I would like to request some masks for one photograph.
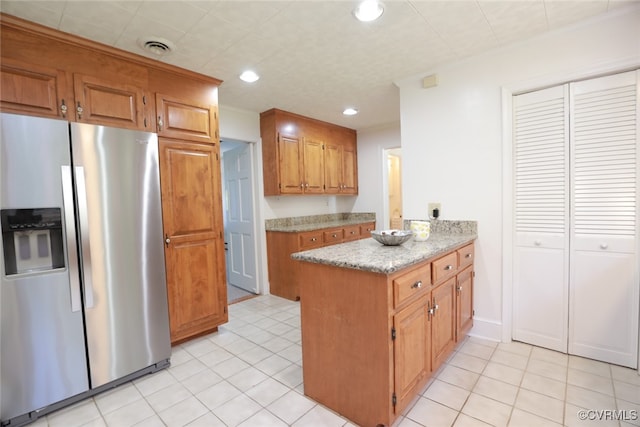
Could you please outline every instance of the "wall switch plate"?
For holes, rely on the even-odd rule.
[[[430,219],[437,219],[434,215],[434,210],[437,209],[438,211],[438,217],[441,217],[442,215],[441,203],[437,202],[431,202],[433,203],[428,203],[428,215]]]

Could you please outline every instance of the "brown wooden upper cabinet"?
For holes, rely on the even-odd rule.
[[[69,107],[69,99],[65,99],[65,72],[54,68],[32,64],[26,64],[15,60],[3,58],[0,64],[0,88],[0,105],[3,111],[52,118],[64,118]]]
[[[156,94],[157,126],[158,135],[183,140],[187,140],[196,142],[213,143],[217,142],[218,136],[218,125],[217,110],[215,106],[186,101],[182,99],[158,93]]]
[[[2,88],[1,95],[2,110],[16,113],[66,119],[72,121],[114,126],[122,128],[145,130],[150,128],[147,110],[145,107],[146,97],[142,89],[132,85],[119,83],[77,73],[71,73],[57,69],[3,58],[1,77]],[[72,75],[73,89],[67,86]]]
[[[75,103],[71,106],[75,112],[75,121],[116,127],[142,130],[150,130],[150,125],[146,106],[147,97],[142,88],[127,84],[117,83],[81,74],[73,74]]]
[[[265,195],[306,194],[357,194],[357,167],[356,134],[354,130],[276,109],[272,109],[261,113],[261,132],[263,152],[263,174]]]
[[[355,132],[351,133],[350,130],[339,129],[332,132],[332,138],[325,146],[325,193],[340,194],[357,194],[357,161]]]

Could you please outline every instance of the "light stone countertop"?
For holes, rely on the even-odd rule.
[[[295,260],[317,263],[378,273],[390,274],[425,260],[436,257],[471,242],[477,238],[477,233],[452,234],[448,233],[432,233],[427,241],[419,242],[412,239],[399,246],[385,246],[379,243],[372,238],[368,238],[295,253],[290,256]]]
[[[291,233],[311,231],[328,228],[335,228],[364,223],[369,222],[375,222],[375,213],[340,213],[338,214],[329,214],[284,218],[265,220],[265,227],[266,231],[286,232]]]

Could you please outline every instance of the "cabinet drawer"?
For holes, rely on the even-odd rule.
[[[334,229],[330,230],[325,230],[323,233],[323,242],[328,245],[342,242],[343,240],[343,229]]]
[[[474,260],[474,244],[470,244],[458,250],[457,249],[458,259],[458,268],[461,269],[469,265],[473,264]]]
[[[350,226],[344,227],[343,231],[344,237],[344,241],[349,241],[359,239],[361,236],[360,230],[360,226],[358,225],[353,225],[355,226]]]
[[[321,231],[311,231],[313,232],[300,233],[298,237],[299,239],[299,246],[301,250],[316,248],[323,246],[323,237]]]
[[[437,260],[432,263],[432,278],[434,284],[439,282],[456,274],[457,268],[458,257],[457,252],[453,252]]]
[[[361,238],[367,238],[371,237],[371,231],[375,230],[375,222],[370,222],[372,223],[361,224],[360,227],[360,234]]]
[[[427,264],[424,266],[413,270],[393,280],[394,304],[394,309],[402,305],[402,304],[415,298],[427,292],[431,287],[431,264]]]

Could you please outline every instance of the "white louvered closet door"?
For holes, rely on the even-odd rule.
[[[515,199],[514,214],[515,221],[513,339],[564,352],[567,350],[568,297],[569,189],[568,86],[564,85],[514,97],[514,155]]]
[[[637,73],[636,71],[571,84],[571,144],[572,186],[571,205],[572,213],[569,330],[569,353],[631,367],[637,367],[640,294],[638,272],[638,124]]]
[[[638,84],[638,70],[559,86],[514,97],[514,216],[515,220],[513,338],[539,346],[634,368],[638,367],[638,343],[640,298],[639,259],[640,156]]]

